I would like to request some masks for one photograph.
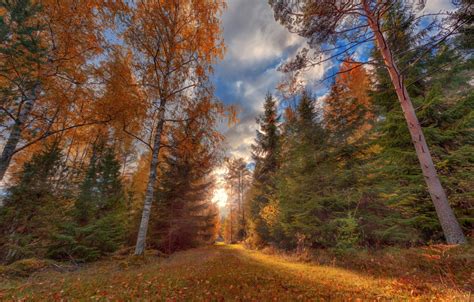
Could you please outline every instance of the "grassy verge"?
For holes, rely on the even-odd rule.
[[[437,245],[405,249],[401,248],[387,248],[379,250],[364,250],[358,249],[335,252],[328,250],[315,250],[303,253],[299,255],[268,248],[262,250],[263,253],[280,257],[290,261],[303,262],[309,262],[324,266],[337,267],[345,269],[375,278],[390,278],[405,286],[410,287],[414,294],[426,292],[430,288],[443,288],[468,293],[474,291],[474,275],[472,271],[474,264],[474,245],[471,243],[463,246]]]

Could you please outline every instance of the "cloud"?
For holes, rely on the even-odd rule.
[[[274,20],[272,10],[266,1],[244,0],[230,0],[223,16],[224,39],[227,46],[227,52],[224,60],[215,66],[215,72],[214,81],[216,85],[216,92],[218,97],[227,104],[237,104],[240,108],[239,123],[229,128],[223,126],[222,130],[225,136],[229,155],[241,157],[251,160],[251,145],[254,140],[257,128],[256,117],[263,112],[263,102],[268,91],[274,92],[275,88],[284,75],[277,70],[279,65],[295,55],[306,43],[305,39],[293,34]],[[320,78],[325,68],[321,67],[309,71],[304,75],[308,83],[314,83],[314,79]]]
[[[227,45],[227,50],[225,63],[222,67],[235,71],[235,69],[242,70],[250,68],[254,70],[266,65],[273,60],[277,60],[283,56],[288,48],[297,47],[304,43],[304,39],[296,35],[290,33],[273,19],[273,12],[270,7],[265,1],[245,0],[231,0],[228,4],[228,8],[224,13],[223,18],[224,38]]]
[[[455,8],[452,2],[453,1],[445,0],[427,0],[423,10],[423,13],[434,13],[450,11],[454,10]]]

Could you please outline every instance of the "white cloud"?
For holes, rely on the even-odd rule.
[[[254,140],[257,127],[256,117],[263,112],[263,104],[267,91],[273,92],[284,75],[277,70],[278,65],[292,57],[307,43],[304,39],[294,34],[289,33],[286,29],[274,20],[272,10],[266,0],[229,0],[228,7],[223,16],[224,37],[227,47],[226,59],[216,66],[216,76],[219,80],[221,95],[224,102],[238,104],[241,108],[238,124],[224,130],[229,155],[242,157],[247,160],[251,160],[251,145]],[[323,75],[324,67],[317,67],[305,73],[304,80],[311,85]]]
[[[441,12],[452,11],[454,8],[452,1],[448,0],[427,0],[423,10],[423,13],[436,13]]]
[[[266,64],[270,61],[280,58],[289,47],[297,46],[303,44],[304,40],[298,36],[290,33],[283,27],[274,20],[272,11],[269,5],[265,1],[245,0],[230,0],[227,9],[224,13],[223,18],[224,39],[227,45],[226,62],[223,66],[233,69],[245,69],[250,67],[255,69]]]
[[[240,81],[236,81],[235,84],[237,91],[241,91],[240,90],[242,86],[243,82],[239,80]]]

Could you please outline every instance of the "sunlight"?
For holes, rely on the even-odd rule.
[[[214,191],[214,195],[212,200],[213,202],[218,204],[219,206],[220,207],[224,207],[226,204],[228,197],[228,195],[225,189],[223,188],[219,188]]]

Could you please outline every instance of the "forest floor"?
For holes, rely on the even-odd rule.
[[[355,270],[346,269],[332,265],[319,265],[315,263],[305,263],[280,255],[248,250],[239,245],[217,245],[175,253],[168,258],[149,256],[145,258],[122,256],[86,265],[74,271],[64,272],[48,269],[34,273],[28,277],[18,278],[0,278],[0,301],[69,301],[74,300],[91,301],[317,301],[404,300],[469,301],[471,297],[467,290],[441,282],[435,278],[431,282],[427,279],[407,274],[403,277],[389,277],[379,273],[366,273]],[[408,266],[403,269],[409,272],[413,270]]]

